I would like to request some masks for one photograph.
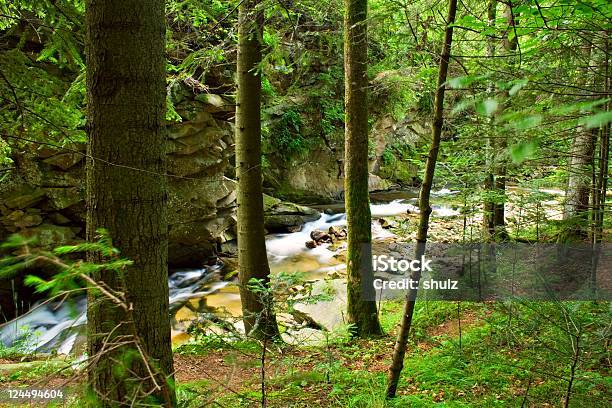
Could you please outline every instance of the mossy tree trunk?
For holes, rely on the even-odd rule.
[[[261,60],[261,44],[263,32],[263,8],[258,0],[246,0],[240,5],[239,14],[237,77],[236,136],[236,172],[238,183],[238,243],[240,290],[244,322],[246,333],[256,338],[268,338],[278,335],[278,329],[271,302],[271,294],[264,291],[254,291],[249,288],[249,282],[253,279],[257,279],[267,287],[270,280],[270,272],[267,256],[265,241],[261,160],[261,76],[258,71]]]
[[[147,380],[149,373],[140,359],[134,342],[129,342],[111,351],[105,351],[130,336],[136,336],[140,345],[159,374],[155,382],[163,385],[173,372],[168,297],[167,243],[168,239],[166,210],[167,196],[165,174],[165,10],[163,0],[87,0],[86,4],[88,157],[87,168],[87,239],[95,241],[97,228],[106,228],[122,256],[132,260],[133,264],[120,276],[113,272],[101,272],[95,277],[110,289],[124,292],[131,310],[129,314],[115,305],[106,297],[90,293],[88,301],[88,354],[98,362],[89,369],[89,383],[102,406],[121,406],[147,401],[166,406],[174,405],[176,399],[170,386],[156,389],[153,381]],[[90,253],[89,259],[96,262],[104,261],[99,253]],[[125,375],[119,375],[121,363],[125,364]]]
[[[345,0],[344,37],[345,101],[345,201],[348,229],[347,272],[347,308],[348,322],[353,325],[353,333],[358,336],[381,335],[382,331],[378,320],[376,304],[372,297],[373,288],[372,283],[373,277],[371,243],[371,216],[369,204],[368,177],[368,123],[367,30],[367,0]]]
[[[450,0],[447,19],[448,23],[445,32],[443,48],[441,55],[434,106],[434,117],[432,125],[432,139],[426,164],[423,182],[420,190],[419,201],[420,216],[417,232],[417,243],[415,251],[415,259],[420,259],[425,252],[428,233],[429,221],[432,210],[430,203],[430,197],[439,149],[443,124],[443,112],[445,91],[453,34],[453,25],[455,21],[457,6],[457,0]],[[386,398],[395,398],[399,379],[403,366],[406,348],[416,302],[417,290],[409,290],[404,308],[403,316],[393,353],[392,361],[389,371]],[[421,270],[411,273],[411,280],[420,282]]]

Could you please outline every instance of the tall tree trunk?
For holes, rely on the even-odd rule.
[[[495,154],[495,140],[490,134],[487,140],[486,171],[484,184],[485,190],[489,195],[485,196],[484,205],[483,223],[487,237],[492,238],[495,233],[495,201],[491,196],[495,186],[494,162]],[[495,23],[497,6],[498,0],[489,0],[487,11],[487,18],[489,27],[494,27]],[[491,36],[487,41],[487,56],[493,58],[495,54],[495,37]],[[487,93],[489,97],[493,94],[494,86],[492,80],[487,87]],[[488,131],[492,133],[492,127],[489,119],[487,119]]]
[[[271,303],[271,294],[251,290],[249,286],[252,279],[256,279],[268,287],[270,275],[265,242],[261,157],[261,76],[257,71],[261,62],[261,44],[263,32],[263,9],[258,0],[245,0],[239,8],[239,17],[237,75],[236,138],[236,172],[238,183],[238,245],[240,288],[244,324],[246,333],[257,338],[267,338],[279,334]]]
[[[493,221],[494,237],[499,240],[506,240],[508,236],[505,226],[505,202],[507,169],[507,154],[508,142],[506,137],[500,137],[497,143],[494,144],[494,150],[499,153],[495,161],[495,167],[494,171],[495,175],[494,186],[497,197],[502,197],[502,200],[497,199],[493,206]],[[512,0],[510,0],[506,3],[505,18],[508,25],[503,44],[507,54],[514,54],[518,47],[518,37],[516,31],[517,20],[513,10],[514,6]],[[506,110],[510,103],[510,94],[506,91],[504,96],[506,101],[504,108]],[[514,64],[511,63],[509,68],[512,72]]]
[[[587,129],[585,128],[578,131],[572,142],[567,193],[566,201],[564,211],[564,220],[573,220],[579,221],[575,218],[583,218],[589,209],[590,183],[592,170],[594,147],[596,136],[596,132],[600,129]],[[578,229],[585,230],[586,225]]]
[[[611,127],[609,122],[600,131],[601,135],[599,145],[598,166],[598,170],[596,178],[596,187],[593,201],[594,205],[593,242],[596,244],[602,242],[603,228],[603,219],[605,212],[605,207],[608,179],[610,131]],[[604,94],[609,94],[610,90],[610,67],[609,50],[610,40],[606,37],[604,45],[603,77],[604,81]],[[610,111],[610,100],[606,104],[606,110]]]
[[[588,217],[590,206],[591,181],[593,173],[595,146],[599,129],[589,129],[585,126],[580,126],[577,131],[572,141],[568,169],[568,177],[567,192],[564,209],[563,219],[568,223],[559,237],[559,243],[583,240],[587,236],[588,222]],[[596,85],[596,75],[591,72],[592,68],[597,66],[596,48],[589,42],[583,49],[586,64],[581,71],[583,87],[592,87],[595,92]]]
[[[445,89],[453,35],[453,25],[455,21],[457,6],[457,0],[450,0],[447,19],[448,23],[445,32],[444,44],[441,55],[434,107],[434,118],[432,126],[432,139],[426,164],[424,177],[419,196],[420,217],[417,233],[417,243],[415,251],[415,259],[421,259],[425,252],[428,233],[429,220],[432,210],[430,203],[430,197],[438,154],[443,124],[443,112]],[[386,397],[391,398],[395,397],[399,379],[403,366],[405,353],[416,302],[417,290],[410,289],[408,293],[404,309],[403,317],[393,353],[392,363],[389,370]],[[421,271],[417,270],[411,274],[411,280],[420,282]]]
[[[108,298],[90,293],[88,301],[88,351],[90,358],[99,358],[89,371],[89,383],[103,406],[127,405],[133,401],[143,402],[144,394],[153,392],[147,401],[155,400],[166,407],[175,403],[174,391],[166,387],[155,389],[154,381],[135,379],[149,377],[145,366],[129,356],[136,352],[134,342],[109,352],[104,350],[125,335],[134,335],[160,373],[157,383],[163,383],[173,372],[168,297],[167,245],[168,241],[166,208],[167,198],[165,151],[165,13],[163,0],[88,0],[86,4],[88,141],[87,186],[87,239],[93,241],[99,228],[106,228],[122,256],[135,262],[120,276],[114,272],[103,271],[94,277],[112,289],[124,292],[132,310],[129,315],[112,303]],[[120,376],[117,361],[121,361],[133,372]],[[90,253],[90,261],[104,261],[99,253]]]
[[[347,268],[347,311],[349,323],[353,325],[353,333],[359,336],[378,335],[382,334],[377,314],[372,285],[373,277],[371,243],[371,216],[369,204],[368,175],[368,121],[367,32],[367,0],[345,0],[344,37],[345,95],[345,201],[348,231]]]

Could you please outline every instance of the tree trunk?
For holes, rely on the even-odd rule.
[[[494,238],[498,240],[506,240],[508,236],[505,226],[505,202],[507,170],[507,152],[508,144],[507,137],[500,136],[498,142],[494,144],[494,150],[499,153],[495,161],[494,178],[494,186],[497,196],[502,198],[493,204],[493,222]],[[505,18],[508,25],[507,31],[503,42],[504,48],[507,54],[511,54],[515,53],[518,47],[518,38],[515,28],[517,23],[516,18],[512,10],[514,6],[511,0],[506,3]],[[504,109],[508,108],[510,96],[507,90],[504,96],[506,100]],[[513,65],[511,62],[509,70],[513,71]]]
[[[570,163],[569,166],[568,190],[564,211],[564,220],[570,220],[583,217],[587,213],[589,209],[590,185],[592,169],[594,148],[596,137],[596,132],[600,129],[587,129],[585,128],[578,131],[572,142]],[[586,228],[583,225],[581,229]]]
[[[432,126],[432,140],[426,164],[424,177],[419,196],[420,217],[417,233],[417,243],[415,253],[415,259],[420,259],[425,252],[430,216],[432,209],[430,203],[430,196],[440,143],[443,123],[443,112],[445,89],[453,35],[453,25],[455,21],[457,6],[457,0],[450,0],[443,49],[441,55],[434,107],[434,118]],[[395,397],[399,379],[403,366],[406,348],[416,301],[417,291],[411,289],[408,293],[402,321],[394,349],[392,361],[389,371],[386,395],[388,399]],[[420,282],[421,270],[411,273],[411,280]]]
[[[577,131],[572,141],[568,169],[568,176],[567,193],[565,202],[563,218],[567,223],[559,237],[559,243],[563,243],[575,241],[582,241],[587,235],[591,192],[592,184],[591,184],[594,168],[594,161],[595,146],[599,129],[591,129],[581,126]],[[583,86],[591,88],[595,91],[596,85],[596,74],[591,73],[591,67],[597,66],[597,50],[589,41],[583,49],[586,65],[581,69],[582,81]]]
[[[486,172],[484,186],[486,192],[491,193],[495,188],[495,176],[494,172],[495,152],[495,139],[489,136],[487,140]],[[490,196],[485,196],[484,205],[483,222],[487,238],[494,238],[495,230],[495,200]],[[487,11],[488,26],[493,27],[495,24],[497,4],[498,0],[489,0]],[[493,58],[495,54],[495,39],[492,35],[487,42],[487,56]],[[493,94],[494,86],[493,82],[489,82],[487,89],[487,93],[489,97]],[[492,133],[492,127],[488,118],[488,131]]]
[[[367,0],[345,0],[344,37],[345,95],[345,202],[348,230],[347,267],[347,306],[348,322],[353,325],[353,333],[358,336],[381,335],[382,331],[378,319],[372,284],[373,279],[371,241],[371,216],[369,204],[368,177],[368,108],[367,99],[368,95],[367,58]]]
[[[249,282],[255,278],[268,287],[270,271],[266,252],[264,222],[261,159],[261,75],[257,72],[261,59],[261,44],[263,32],[263,9],[258,0],[247,0],[239,7],[239,17],[237,75],[236,140],[236,171],[238,183],[238,245],[240,289],[244,322],[246,333],[257,338],[268,338],[279,334],[271,302],[271,294],[253,291],[249,287]]]
[[[148,372],[142,363],[128,357],[136,351],[134,341],[110,352],[104,350],[119,340],[119,336],[134,335],[159,372],[155,382],[164,384],[173,371],[168,300],[167,244],[165,137],[165,13],[163,0],[97,1],[86,1],[88,142],[87,185],[87,237],[90,242],[95,240],[99,228],[106,228],[122,256],[135,262],[120,275],[105,270],[94,277],[112,289],[124,292],[132,311],[128,315],[105,297],[90,293],[88,301],[88,352],[91,359],[99,358],[89,371],[89,382],[102,406],[128,405],[133,401],[144,402],[146,393],[152,392],[146,401],[169,406],[176,402],[174,391],[167,386],[156,390],[152,381],[136,379],[148,377]],[[117,361],[121,361],[133,372],[120,376]],[[89,260],[97,262],[104,261],[99,253],[90,253]]]
[[[593,204],[594,206],[593,211],[594,215],[592,243],[596,244],[601,243],[603,234],[603,219],[605,212],[605,207],[607,188],[608,177],[609,157],[610,123],[607,123],[600,131],[599,151],[598,158],[598,171],[596,177],[596,184],[594,192]],[[609,94],[610,90],[610,73],[609,48],[610,40],[606,37],[603,49],[605,50],[603,64],[604,94]],[[606,104],[606,110],[610,111],[610,100]]]

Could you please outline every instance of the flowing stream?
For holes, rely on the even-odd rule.
[[[86,320],[86,299],[84,296],[71,302],[48,301],[37,304],[28,312],[14,320],[0,326],[0,341],[6,346],[15,346],[26,352],[56,352],[60,354],[69,354],[83,345]],[[226,281],[218,281],[218,274],[224,265],[219,264],[196,270],[182,270],[172,272],[169,278],[170,302],[173,330],[173,342],[180,343],[189,338],[184,329],[203,310],[222,310],[234,316],[240,315],[240,299],[236,285]],[[269,235],[266,239],[269,262],[272,273],[285,272],[302,272],[307,280],[323,279],[331,272],[343,270],[347,266],[336,258],[339,247],[330,248],[330,244],[322,244],[313,249],[307,249],[304,243],[310,239],[310,233],[315,230],[327,231],[331,227],[341,228],[346,225],[346,215],[342,212],[332,213],[343,209],[341,205],[318,208],[325,211],[319,219],[305,224],[299,232]],[[416,200],[414,192],[373,193],[371,210],[374,221],[372,225],[373,239],[381,239],[394,236],[391,232],[382,228],[376,218],[401,214],[407,211],[419,211],[414,205]],[[449,208],[434,206],[434,213],[441,217],[458,215],[457,211]],[[452,194],[446,190],[440,190],[437,195]]]

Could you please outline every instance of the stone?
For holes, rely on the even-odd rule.
[[[85,190],[77,187],[69,187],[67,188],[45,188],[44,190],[46,194],[49,199],[49,203],[54,210],[61,210],[65,209],[85,200]]]
[[[34,226],[40,225],[42,222],[42,217],[38,214],[26,214],[21,211],[15,211],[13,214],[20,212],[22,216],[15,220],[14,225],[21,229]],[[12,215],[9,215],[9,219],[10,217]]]
[[[47,158],[43,160],[43,162],[52,166],[57,167],[65,171],[71,168],[82,161],[85,157],[82,153],[68,152],[66,153],[60,153]]]
[[[66,217],[62,214],[58,212],[54,213],[52,213],[47,216],[47,218],[55,224],[62,225],[68,224],[70,223],[70,219]]]
[[[38,203],[44,198],[45,194],[43,190],[39,188],[31,186],[26,184],[22,186],[16,190],[3,197],[4,203],[7,207],[17,209],[24,209],[33,206]]]
[[[326,274],[328,278],[333,279],[337,279],[342,277],[342,275],[338,270],[335,269],[328,271],[327,274]]]
[[[223,136],[224,132],[222,129],[213,127],[206,127],[201,130],[195,129],[192,133],[188,133],[179,138],[172,140],[170,148],[171,149],[170,153],[182,155],[190,155],[198,151],[209,148],[213,148],[217,141]]]
[[[75,166],[67,171],[58,171],[52,170],[43,172],[40,185],[50,188],[84,187],[85,183],[85,166]]]
[[[235,219],[231,216],[232,207],[230,202],[227,209],[217,207],[218,201],[228,198],[235,190],[236,183],[232,180],[221,176],[217,176],[186,180],[170,179],[169,188],[168,216],[169,230],[169,264],[175,267],[200,267],[217,249],[217,245],[232,237],[221,238],[235,226]]]
[[[282,202],[282,200],[276,198],[266,194],[263,194],[263,198],[264,212],[268,212],[271,211],[274,207]]]
[[[339,239],[344,239],[347,237],[347,233],[346,229],[340,229],[340,230],[333,226],[330,226],[328,230],[328,233],[329,235]]]
[[[314,303],[310,303],[303,301],[299,301],[295,303],[293,309],[298,312],[293,314],[298,322],[308,321],[311,325],[320,327],[326,330],[331,331],[337,330],[346,324],[344,319],[347,303],[346,281],[343,279],[333,279],[331,280],[317,281],[312,284],[311,296],[329,295],[331,299]]]
[[[237,194],[235,190],[232,190],[228,195],[222,198],[217,201],[216,206],[218,208],[233,208],[236,206]]]
[[[228,165],[229,163],[223,155],[221,151],[217,151],[214,149],[203,151],[199,151],[193,154],[185,156],[172,156],[168,161],[168,173],[180,176],[188,176],[197,174],[212,175],[222,172]]]
[[[320,230],[312,230],[310,234],[310,238],[314,241],[318,243],[323,243],[332,242],[332,238],[331,238],[330,234]]]
[[[264,194],[264,210],[265,228],[271,232],[291,232],[289,228],[300,226],[307,222],[314,221],[320,217],[320,213],[312,208],[301,206],[293,203],[285,202],[270,196]]]
[[[397,228],[397,223],[394,221],[390,221],[386,219],[382,218],[379,218],[378,221],[382,228],[385,229]]]
[[[317,243],[313,240],[312,240],[305,242],[305,246],[310,249],[313,249],[317,247]]]
[[[306,327],[302,328],[296,328],[298,329],[290,328],[285,332],[281,334],[283,341],[288,344],[296,346],[316,346],[325,344],[326,340],[326,334],[320,330],[314,328]]]
[[[369,191],[384,190],[388,189],[391,185],[392,184],[388,181],[378,176],[373,174],[369,174],[368,181],[368,187]]]
[[[22,235],[27,238],[37,237],[39,245],[49,248],[53,248],[59,246],[74,243],[76,235],[75,231],[73,228],[66,226],[60,226],[49,224],[42,224],[33,228],[29,228],[21,232]]]
[[[195,100],[199,101],[205,104],[204,109],[205,111],[210,113],[231,112],[235,112],[235,105],[220,95],[216,94],[200,94],[196,96]]]

